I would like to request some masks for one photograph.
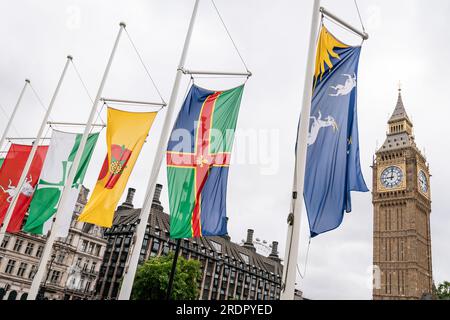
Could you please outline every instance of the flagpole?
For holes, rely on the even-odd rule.
[[[182,53],[176,75],[169,103],[166,111],[166,115],[160,139],[159,138],[158,148],[154,158],[151,174],[149,179],[145,198],[138,225],[137,226],[134,244],[131,250],[131,254],[127,268],[126,268],[118,299],[121,300],[129,300],[131,295],[132,288],[139,260],[140,253],[144,238],[152,204],[153,195],[155,191],[156,184],[169,137],[171,126],[171,121],[175,106],[181,81],[183,74],[184,66],[189,48],[191,38],[197,14],[199,2],[201,0],[196,0],[192,14]]]
[[[89,118],[87,122],[77,151],[67,179],[65,183],[63,191],[53,223],[45,245],[42,257],[39,263],[38,269],[35,275],[28,295],[27,300],[35,300],[39,291],[39,288],[44,276],[47,267],[47,263],[52,251],[53,245],[56,239],[55,227],[59,225],[59,221],[63,212],[61,212],[63,207],[62,204],[66,202],[70,196],[70,192],[84,149],[96,115],[97,105],[101,98],[102,93],[117,49],[122,32],[126,26],[125,23],[121,22],[119,31],[118,33],[110,56],[99,88],[95,99],[92,106]]]
[[[281,300],[293,300],[295,292],[296,273],[299,243],[304,187],[304,181],[306,164],[307,146],[307,139],[309,128],[310,114],[314,73],[316,46],[316,41],[320,20],[320,0],[314,0],[308,52],[303,94],[302,108],[297,140],[297,150],[294,177],[294,183],[291,206],[291,213],[289,216],[287,238],[283,272],[282,285]]]
[[[25,181],[38,147],[43,134],[47,124],[48,119],[50,115],[55,101],[58,94],[67,70],[69,64],[72,59],[72,56],[67,56],[67,60],[53,96],[42,121],[37,135],[32,145],[33,145],[22,173],[18,183],[15,190],[22,190],[23,185]],[[4,237],[6,233],[7,228],[11,219],[21,192],[16,192],[8,208],[6,213],[2,224],[0,230],[0,243],[2,242]],[[33,178],[37,179],[40,177],[35,177]]]
[[[20,104],[26,89],[27,85],[31,84],[29,79],[25,79],[25,83],[23,88],[21,92],[17,102],[11,115],[8,121],[1,138],[0,141],[0,148],[2,147],[5,141],[7,135],[14,119]]]

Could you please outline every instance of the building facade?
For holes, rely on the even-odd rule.
[[[399,90],[398,101],[392,116],[388,122],[388,131],[385,143],[376,153],[373,165],[373,197],[374,219],[373,242],[373,262],[375,267],[374,280],[373,298],[377,300],[384,299],[420,299],[432,293],[433,280],[432,275],[431,241],[430,226],[431,204],[430,177],[429,167],[425,157],[416,146],[413,130],[413,125],[406,112],[402,99],[401,90]]]
[[[94,295],[95,287],[102,258],[106,248],[106,242],[103,238],[103,232],[101,228],[80,222],[76,219],[86,203],[89,190],[83,187],[81,191],[76,205],[70,230],[67,238],[60,238],[55,242],[52,255],[48,265],[48,269],[41,288],[40,297],[47,299],[69,300],[76,299],[91,299]],[[32,235],[21,232],[19,233],[6,235],[0,247],[0,300],[25,300],[35,273],[45,245],[46,237]]]
[[[182,240],[180,254],[188,259],[195,259],[201,262],[202,277],[198,284],[200,300],[226,300],[230,299],[253,300],[272,300],[279,299],[281,286],[282,266],[277,250],[278,243],[273,241],[271,254],[267,257],[257,253],[253,241],[253,230],[248,230],[245,243],[241,245],[231,242],[229,237],[213,237]],[[97,285],[98,299],[117,299],[121,280],[124,273],[139,215],[141,209],[134,209],[132,201],[135,190],[129,189],[127,200],[116,210],[113,226],[104,232],[108,242],[106,251],[100,271],[100,278]],[[169,238],[169,215],[164,212],[159,199],[162,187],[161,185],[157,185],[155,194],[140,257],[140,264],[151,257],[165,255],[175,250],[176,245],[175,241]],[[297,291],[298,299],[301,292]]]

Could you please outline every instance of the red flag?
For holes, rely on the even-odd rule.
[[[17,191],[16,187],[19,181],[27,160],[33,146],[23,145],[11,144],[9,151],[0,170],[0,223],[3,223],[7,210]],[[7,230],[10,233],[19,232],[21,229],[22,222],[30,204],[34,190],[39,178],[43,164],[48,148],[48,146],[39,146],[28,172],[14,211],[10,220]]]

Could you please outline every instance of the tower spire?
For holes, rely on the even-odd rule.
[[[403,101],[402,96],[402,92],[401,83],[399,83],[398,92],[398,98],[396,106],[392,115],[390,119],[389,118],[389,123],[405,120],[409,121],[411,124],[411,122],[406,112]]]

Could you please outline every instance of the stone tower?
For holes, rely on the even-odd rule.
[[[430,180],[429,166],[424,156],[416,146],[413,131],[413,125],[407,114],[402,100],[401,89],[399,89],[398,101],[394,111],[388,122],[388,131],[385,143],[376,153],[373,165],[373,190],[372,195],[374,211],[373,250],[374,278],[373,298],[377,300],[382,299],[420,299],[432,293],[432,269],[430,223],[431,205]]]

